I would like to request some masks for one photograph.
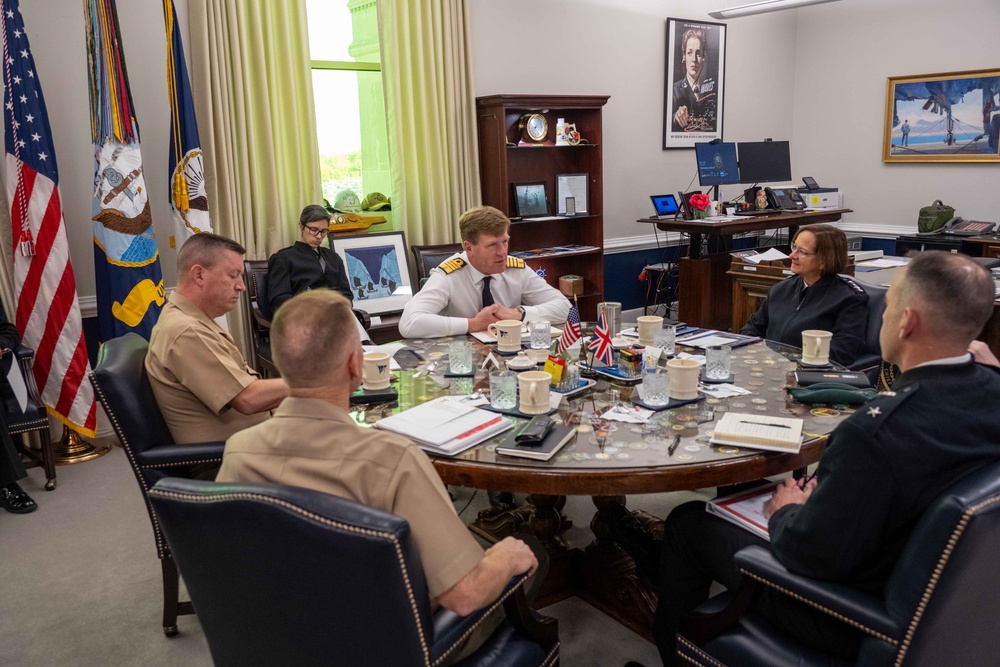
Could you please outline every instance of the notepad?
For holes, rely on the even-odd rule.
[[[392,416],[381,419],[373,425],[377,428],[391,431],[410,438],[422,448],[435,454],[451,456],[459,453],[499,433],[513,428],[513,421],[495,413],[480,409],[450,396],[444,396],[414,407]]]
[[[714,428],[714,434],[710,441],[713,444],[720,444],[776,451],[796,453],[800,450],[803,420],[796,418],[786,418],[766,415],[726,412]]]
[[[766,505],[772,496],[775,489],[781,482],[772,482],[727,496],[710,500],[706,505],[706,511],[739,526],[762,538],[769,540],[768,520],[764,513]]]

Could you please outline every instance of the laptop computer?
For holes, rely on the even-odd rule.
[[[678,203],[675,195],[671,194],[664,195],[654,195],[650,197],[656,212],[656,217],[673,217],[678,213],[679,209]]]

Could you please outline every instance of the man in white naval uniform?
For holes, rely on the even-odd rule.
[[[464,251],[449,258],[431,270],[428,281],[406,305],[398,326],[403,338],[437,337],[459,335],[485,330],[489,324],[500,320],[547,321],[558,325],[566,320],[570,307],[568,299],[528,267],[520,258],[508,257],[510,221],[500,210],[489,206],[479,206],[465,212],[459,222]]]

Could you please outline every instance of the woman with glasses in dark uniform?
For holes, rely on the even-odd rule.
[[[333,289],[352,301],[352,294],[343,260],[330,248],[321,246],[322,241],[327,238],[331,216],[321,205],[309,205],[302,210],[299,223],[301,238],[290,247],[281,250],[270,257],[268,264],[268,302],[272,316],[282,304],[297,294],[311,289],[324,288]]]
[[[743,328],[741,333],[800,347],[802,331],[813,329],[829,331],[833,334],[830,347],[830,360],[846,366],[855,361],[863,352],[865,344],[868,294],[852,279],[838,275],[846,268],[848,260],[846,235],[839,229],[828,224],[815,224],[801,227],[792,240],[791,267],[792,277],[776,284],[769,290],[766,300]]]

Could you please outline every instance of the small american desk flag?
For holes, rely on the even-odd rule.
[[[568,314],[567,321],[562,333],[558,342],[557,349],[558,353],[564,352],[581,338],[581,323],[580,316],[577,304],[574,302]]]
[[[596,359],[600,360],[608,366],[613,365],[613,344],[611,334],[603,311],[601,311],[593,340],[589,343],[588,348],[594,355]]]
[[[82,321],[58,188],[58,173],[50,127],[40,85],[17,0],[3,0],[0,30],[3,34],[4,126],[6,161],[6,186],[14,241],[15,323],[25,343],[37,351],[32,372],[49,412],[72,430],[93,438],[96,428],[96,407],[91,386],[86,380],[89,366],[82,330]]]

